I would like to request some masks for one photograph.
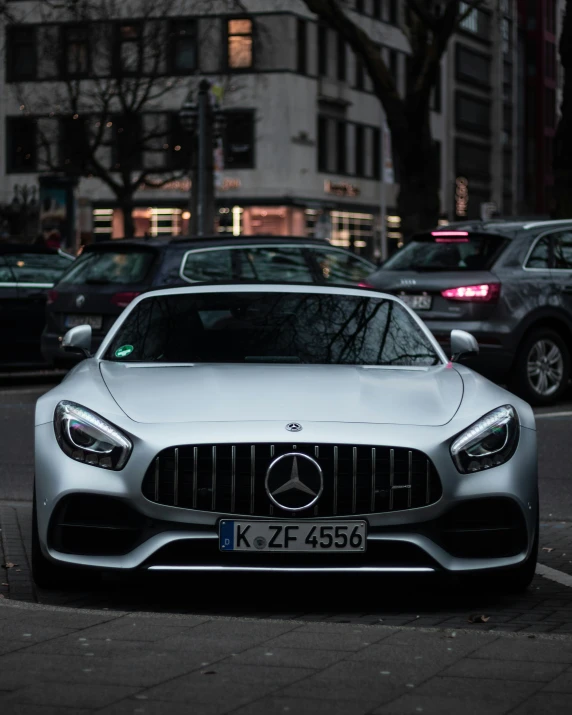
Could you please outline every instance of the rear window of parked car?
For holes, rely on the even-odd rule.
[[[451,232],[452,235],[446,235],[448,231],[444,230],[417,236],[402,249],[388,260],[383,266],[384,270],[403,271],[463,271],[488,270],[508,241],[504,237],[496,235],[464,232]]]
[[[90,252],[81,257],[74,265],[62,278],[61,284],[136,284],[144,282],[155,259],[155,253],[150,251],[107,251],[103,252]]]
[[[57,254],[29,253],[11,253],[4,256],[4,260],[10,268],[15,280],[21,283],[31,283],[48,285],[52,285],[57,282],[65,270],[69,268],[71,263],[70,259],[64,257]]]
[[[330,251],[326,249],[312,248],[310,250],[318,264],[318,268],[322,278],[325,282],[334,283],[349,283],[356,284],[365,279],[375,271],[375,266],[345,251]]]

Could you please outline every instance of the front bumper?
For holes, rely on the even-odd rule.
[[[220,552],[218,546],[218,521],[234,516],[155,504],[143,497],[141,486],[146,470],[157,453],[169,445],[188,442],[189,425],[137,425],[139,436],[134,440],[134,451],[125,469],[117,473],[74,462],[61,451],[55,439],[52,423],[36,427],[36,486],[39,536],[43,553],[54,562],[102,569],[180,571],[275,571],[428,572],[442,571],[458,573],[515,567],[524,561],[530,553],[535,534],[537,511],[536,433],[523,427],[518,449],[507,464],[466,477],[457,473],[445,445],[435,446],[435,428],[383,426],[383,443],[423,450],[433,461],[441,477],[443,496],[434,505],[408,510],[318,520],[323,522],[365,519],[368,525],[367,548],[364,554],[293,554]],[[223,441],[236,425],[212,424],[193,427],[195,442]],[[241,426],[245,434],[256,434],[259,441],[276,441],[276,426],[261,423]],[[380,443],[379,425],[361,425],[360,440],[365,444]],[[328,440],[335,444],[348,441],[345,425],[328,424]],[[67,503],[86,495],[92,512],[81,518],[81,509],[64,511]],[[306,441],[324,441],[323,434],[312,435],[313,426],[307,426]],[[109,533],[112,526],[121,526],[110,541]],[[64,539],[59,524],[67,524],[67,535]]]

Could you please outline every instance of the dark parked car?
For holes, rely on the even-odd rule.
[[[71,264],[73,257],[51,249],[32,245],[13,243],[0,243],[0,330],[3,338],[0,353],[0,363],[3,367],[35,365],[43,362],[40,347],[41,336],[45,323],[45,309],[47,292]]]
[[[61,338],[67,330],[78,325],[89,324],[93,330],[93,346],[97,347],[119,314],[140,293],[152,288],[210,282],[256,281],[359,285],[375,268],[374,264],[343,249],[334,247],[324,240],[268,236],[222,238],[218,236],[204,239],[124,239],[104,242],[88,246],[74,265],[49,294],[46,327],[42,341],[42,353],[49,362],[56,365],[71,364],[76,358],[60,351]]]
[[[566,388],[569,380],[572,345],[572,225],[572,221],[457,223],[417,236],[366,281],[377,289],[396,294],[417,311],[440,342],[447,344],[452,327],[469,331],[478,339],[481,348],[479,356],[468,361],[470,365],[492,379],[508,382],[511,387],[531,403],[539,405],[554,403]]]

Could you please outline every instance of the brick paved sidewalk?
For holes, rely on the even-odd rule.
[[[65,712],[119,715],[126,713],[215,715],[219,714],[258,715],[322,713],[346,715],[410,713],[512,715],[569,714],[572,697],[572,637],[421,629],[403,629],[383,626],[158,615],[76,610],[17,603],[6,600],[0,601],[0,711],[4,715],[60,715]]]

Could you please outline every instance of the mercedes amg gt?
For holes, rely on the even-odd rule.
[[[100,571],[348,572],[476,575],[494,587],[526,588],[534,575],[538,546],[537,452],[534,415],[528,404],[464,366],[461,360],[479,349],[471,334],[452,331],[450,360],[416,314],[396,297],[365,289],[261,285],[200,286],[159,290],[140,295],[118,318],[94,356],[90,354],[91,327],[76,326],[65,335],[62,348],[85,356],[60,384],[38,400],[35,420],[36,468],[33,529],[33,574],[38,586],[51,587]]]

